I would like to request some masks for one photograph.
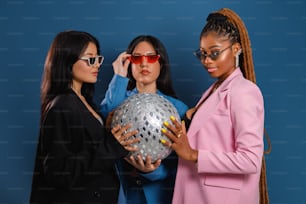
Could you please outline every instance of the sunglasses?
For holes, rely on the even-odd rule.
[[[208,57],[212,60],[214,61],[217,60],[220,55],[226,50],[232,47],[232,45],[229,45],[231,46],[225,48],[222,50],[218,51],[214,51],[210,54],[205,53],[199,49],[197,50],[193,53],[198,59],[202,61],[203,59],[203,61]]]
[[[89,66],[93,66],[97,64],[97,62],[99,66],[103,63],[104,57],[105,56],[98,56],[94,57],[82,57],[78,59],[87,61],[88,65]]]
[[[143,58],[146,58],[147,62],[150,63],[155,63],[160,57],[160,55],[131,55],[128,59],[134,64],[139,64],[143,62]]]

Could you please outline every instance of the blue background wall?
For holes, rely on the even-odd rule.
[[[266,157],[270,199],[272,204],[306,204],[306,198],[306,96],[306,45],[305,41],[306,21],[306,4],[303,0],[221,1],[181,0],[129,0],[69,0],[65,1],[43,0],[24,1],[20,0],[0,0],[0,91],[1,95],[0,104],[0,204],[27,203],[30,190],[32,170],[38,135],[41,75],[46,54],[50,44],[56,34],[62,30],[72,29],[88,31],[100,40],[105,61],[102,67],[96,89],[96,101],[99,102],[102,98],[113,73],[111,64],[118,54],[126,48],[130,40],[139,34],[151,34],[160,38],[167,48],[171,59],[173,80],[179,97],[191,106],[198,100],[202,92],[211,84],[212,80],[192,53],[199,46],[199,35],[208,13],[226,7],[235,10],[245,22],[251,38],[258,85],[262,90],[265,99],[266,117],[265,125],[270,135],[272,143],[272,153]]]

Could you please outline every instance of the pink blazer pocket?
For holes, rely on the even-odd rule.
[[[214,174],[212,175],[206,175],[204,179],[204,185],[217,187],[233,189],[239,190],[241,189],[244,178],[244,175],[237,175],[233,174],[221,175]]]

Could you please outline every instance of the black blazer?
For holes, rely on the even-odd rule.
[[[40,129],[39,143],[37,149],[30,201],[30,203],[41,203],[45,204],[52,203],[69,203],[73,204],[82,203],[106,203],[108,204],[117,203],[118,196],[119,182],[115,168],[115,160],[121,157],[126,156],[127,152],[88,110],[75,93],[72,90],[69,94],[56,97],[44,120]]]

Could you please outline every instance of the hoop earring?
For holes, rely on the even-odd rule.
[[[236,62],[235,63],[236,67],[239,67],[239,57],[241,53],[241,49],[237,52],[236,57]]]

